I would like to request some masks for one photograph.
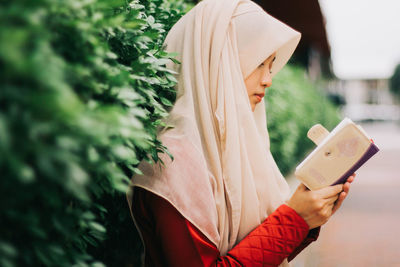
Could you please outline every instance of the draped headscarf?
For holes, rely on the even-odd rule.
[[[300,33],[269,15],[261,7],[249,0],[203,0],[187,13],[172,28],[165,39],[166,51],[171,52],[178,52],[179,65],[171,63],[167,67],[177,72],[176,101],[165,123],[174,127],[161,130],[158,137],[174,157],[173,162],[166,153],[160,155],[166,166],[141,161],[139,168],[144,175],[135,175],[131,181],[132,189],[136,186],[141,187],[166,199],[188,220],[200,230],[219,250],[223,256],[289,197],[290,190],[271,154],[266,121],[265,104],[263,100],[257,104],[253,113],[244,81],[263,61],[276,51],[276,58],[271,69],[273,76],[285,65],[292,54],[300,39]],[[134,190],[130,190],[128,200],[131,206],[131,195]]]

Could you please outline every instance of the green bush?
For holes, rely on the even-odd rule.
[[[271,151],[282,173],[287,174],[302,160],[305,155],[314,145],[307,137],[307,132],[312,125],[319,123],[329,130],[330,130],[341,120],[337,109],[324,95],[317,85],[313,84],[308,78],[304,70],[300,67],[289,65],[280,71],[274,79],[271,88],[267,89],[266,95],[267,125],[270,135]]]
[[[0,266],[93,266],[138,264],[140,243],[132,224],[125,200],[125,193],[129,179],[133,173],[139,172],[136,166],[141,159],[149,160],[147,153],[157,162],[157,152],[168,152],[154,136],[175,97],[172,87],[176,81],[172,73],[165,68],[165,63],[174,56],[162,51],[161,45],[168,30],[188,8],[181,0],[162,1],[88,0],[45,0],[25,1],[2,1],[0,8],[0,81],[0,202],[1,212],[0,229]]]

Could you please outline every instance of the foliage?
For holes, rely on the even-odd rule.
[[[391,78],[390,77],[389,86],[391,91],[399,100],[400,98],[400,65],[399,63],[396,67],[394,72]]]
[[[0,8],[0,81],[0,205],[1,209],[0,232],[0,266],[93,266],[138,264],[139,239],[130,220],[125,198],[129,177],[139,171],[136,167],[141,159],[158,161],[157,152],[168,152],[155,137],[156,131],[174,100],[173,86],[176,81],[172,73],[165,68],[165,63],[173,56],[163,52],[161,46],[166,33],[186,10],[186,5],[180,0],[165,1],[85,0],[44,0],[26,1],[2,1]]]
[[[180,0],[129,1],[123,0],[17,0],[0,3],[0,152],[0,266],[68,266],[139,265],[141,246],[140,240],[131,221],[126,202],[125,193],[129,179],[134,173],[140,173],[136,166],[141,159],[158,161],[158,152],[169,152],[156,138],[157,131],[175,99],[173,87],[176,82],[173,73],[165,68],[166,62],[175,56],[162,51],[162,44],[168,29],[191,7]],[[268,120],[273,152],[283,170],[288,170],[311,144],[304,141],[307,128],[318,121],[329,127],[336,123],[337,117],[334,110],[309,82],[305,81],[301,70],[290,67],[280,73],[269,93]]]
[[[286,174],[292,170],[303,158],[305,155],[314,145],[307,137],[307,132],[312,125],[319,123],[330,131],[339,121],[339,116],[337,108],[330,103],[326,96],[324,96],[318,86],[314,84],[308,79],[304,70],[299,67],[288,65],[280,71],[274,79],[272,87],[268,89],[266,93],[267,107],[267,125],[270,135],[271,151],[281,171]]]

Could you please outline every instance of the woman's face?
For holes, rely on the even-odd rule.
[[[276,52],[275,52],[262,63],[245,79],[245,83],[252,111],[254,111],[256,105],[261,101],[265,94],[265,88],[271,86],[272,84],[271,72],[270,72],[272,65],[273,61],[275,60]]]

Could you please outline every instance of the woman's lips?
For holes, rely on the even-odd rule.
[[[261,102],[264,96],[264,94],[255,94],[255,95],[258,100],[258,102]]]

